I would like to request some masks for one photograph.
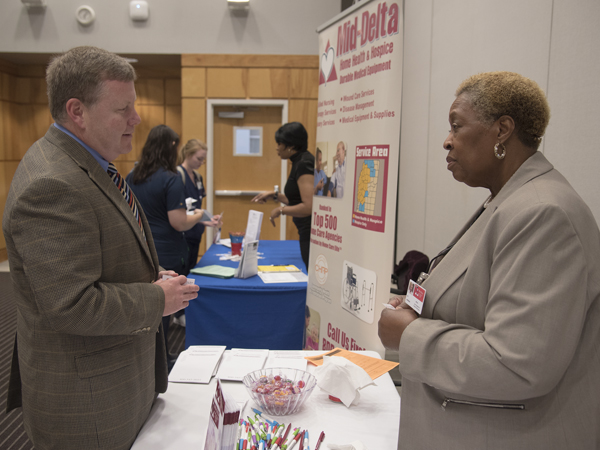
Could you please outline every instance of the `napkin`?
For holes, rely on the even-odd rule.
[[[367,448],[361,441],[357,440],[358,441],[354,441],[350,444],[339,445],[337,444],[328,444],[328,448],[334,450],[367,450]]]
[[[371,378],[364,369],[345,358],[339,357],[324,356],[323,365],[314,369],[314,374],[317,380],[317,385],[329,394],[340,399],[345,406],[349,407],[352,403],[356,403],[360,397],[359,390],[374,383]]]

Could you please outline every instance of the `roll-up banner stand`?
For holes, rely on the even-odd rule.
[[[320,60],[315,187],[313,202],[308,286],[305,349],[327,350],[337,347],[353,350],[373,350],[385,355],[377,332],[377,323],[384,305],[389,299],[393,261],[400,134],[403,36],[402,1],[362,1],[339,15],[318,29]]]

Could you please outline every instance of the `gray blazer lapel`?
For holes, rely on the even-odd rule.
[[[153,257],[156,253],[151,251],[150,246],[152,239],[150,228],[144,216],[142,221],[146,235],[148,239],[148,245],[145,239],[131,209],[125,200],[122,194],[107,173],[102,168],[89,152],[76,141],[52,125],[46,134],[46,138],[62,150],[80,167],[87,173],[90,178],[115,206],[120,213],[131,227],[143,250],[148,258],[158,271],[158,259]],[[142,211],[142,207],[134,196],[139,211]],[[152,250],[154,250],[153,243]]]
[[[478,244],[481,236],[495,208],[488,206],[479,216],[482,206],[477,211],[470,219],[451,242],[454,246],[435,268],[423,285],[426,290],[426,295],[423,307],[422,316],[428,318],[432,317],[434,307],[437,302],[444,293],[467,269],[471,261]]]
[[[451,242],[454,246],[450,251],[435,268],[423,285],[426,290],[426,296],[423,307],[422,316],[428,318],[432,316],[435,305],[440,298],[446,291],[468,268],[481,237],[490,219],[498,207],[519,188],[529,181],[553,169],[553,167],[540,152],[536,152],[520,166],[494,199],[490,202],[484,212],[475,220],[481,209],[480,207]]]

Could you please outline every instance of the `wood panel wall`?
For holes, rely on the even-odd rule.
[[[181,84],[182,90],[182,142],[195,138],[206,141],[206,99],[288,99],[288,122],[297,121],[305,124],[309,137],[309,149],[313,154],[316,145],[319,56],[305,55],[225,55],[187,54],[182,56]],[[290,217],[287,217],[287,239],[298,239],[297,231]],[[200,252],[205,251],[204,240]],[[202,173],[206,181],[205,166]]]
[[[0,60],[0,222],[2,217],[12,178],[21,159],[30,146],[45,134],[48,128],[53,122],[48,107],[45,78],[45,66],[17,65]],[[136,83],[137,100],[136,107],[142,120],[134,132],[133,149],[129,154],[120,156],[115,163],[119,171],[124,175],[129,172],[138,158],[148,133],[153,126],[165,123],[181,135],[181,71],[179,67],[147,67],[135,67],[139,77]],[[0,262],[7,259],[6,245],[4,237],[0,232]]]
[[[117,159],[115,164],[121,173],[127,174],[138,159],[149,130],[154,126],[165,123],[175,130],[181,137],[182,142],[195,138],[206,141],[206,98],[272,99],[287,99],[289,103],[289,121],[299,121],[305,125],[309,134],[309,150],[314,152],[316,137],[318,87],[318,55],[205,55],[191,54],[181,56],[181,68],[157,66],[135,67],[139,77],[136,83],[137,98],[136,108],[143,122],[135,129],[132,152]],[[0,221],[2,216],[11,180],[21,159],[29,147],[38,139],[42,137],[53,122],[48,109],[44,66],[18,65],[0,60]],[[287,239],[297,239],[297,231],[288,216]],[[0,233],[0,261],[6,261],[6,246],[4,238]]]

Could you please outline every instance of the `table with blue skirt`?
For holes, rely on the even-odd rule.
[[[228,349],[235,348],[249,348],[279,350],[302,350],[307,283],[273,283],[265,284],[258,275],[246,279],[230,278],[226,279],[190,274],[189,278],[194,278],[196,283],[200,288],[198,299],[192,300],[185,310],[186,318],[186,348],[192,345],[226,345]],[[258,265],[294,265],[305,273],[306,269],[302,260],[298,241],[261,241],[258,248],[259,256],[265,257],[258,260]],[[202,257],[196,267],[215,265],[237,267],[239,262],[220,260],[220,254],[230,253],[230,248],[220,245],[212,245]]]

